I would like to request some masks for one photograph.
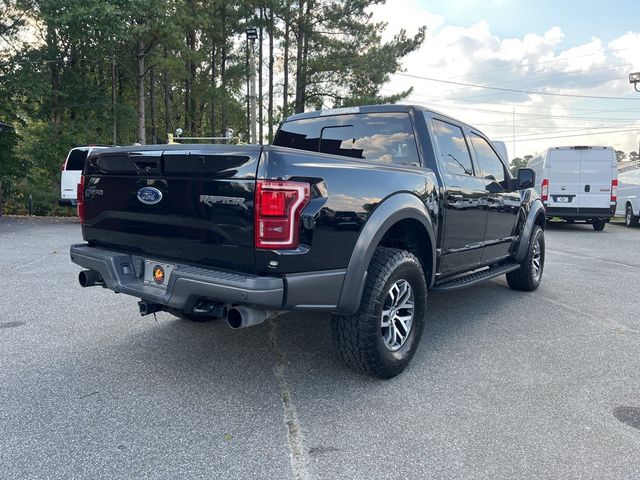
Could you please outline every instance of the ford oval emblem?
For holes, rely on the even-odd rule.
[[[161,191],[156,188],[147,186],[142,188],[138,191],[137,196],[138,200],[144,204],[149,205],[153,205],[159,203],[162,199],[163,196]]]

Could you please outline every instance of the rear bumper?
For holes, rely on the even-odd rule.
[[[106,287],[117,293],[124,293],[153,303],[188,312],[200,301],[204,300],[221,304],[244,305],[273,310],[311,309],[322,310],[333,310],[337,307],[346,270],[336,270],[274,276],[263,276],[234,273],[178,264],[171,274],[166,289],[144,283],[144,257],[89,246],[85,244],[71,245],[70,256],[73,262],[87,269],[97,271],[102,277]]]
[[[62,206],[75,207],[77,204],[77,200],[75,199],[68,199],[62,198],[58,200],[58,205]]]
[[[615,205],[610,208],[581,208],[559,207],[546,207],[545,210],[547,218],[557,217],[565,219],[609,219],[614,216],[615,209]]]

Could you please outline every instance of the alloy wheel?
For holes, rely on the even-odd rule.
[[[412,327],[414,315],[414,298],[412,288],[408,281],[401,279],[395,282],[388,290],[384,300],[383,309],[381,317],[381,331],[384,343],[386,348],[391,351],[397,351],[404,345],[408,337]]]

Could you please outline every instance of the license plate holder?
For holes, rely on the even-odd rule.
[[[567,196],[559,196],[557,197],[556,198],[556,202],[559,203],[570,203],[570,198]]]
[[[175,265],[164,262],[149,260],[145,260],[144,277],[144,284],[166,289],[170,277],[172,272],[175,268]]]

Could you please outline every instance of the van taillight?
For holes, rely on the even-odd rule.
[[[548,179],[543,179],[541,187],[541,198],[542,202],[546,202],[548,201],[549,181]]]
[[[66,166],[66,158],[61,165],[61,171],[64,171]]]
[[[611,203],[613,203],[617,202],[617,196],[618,180],[614,178],[611,182],[611,194],[610,199]]]
[[[290,181],[276,181],[258,180],[256,185],[255,200],[255,238],[256,248],[271,249],[289,249],[298,247],[298,239],[300,216],[303,209],[310,200],[310,185],[306,183]]]
[[[79,219],[81,224],[84,224],[85,220],[85,215],[84,192],[84,176],[80,176],[80,181],[77,185],[77,211]]]

